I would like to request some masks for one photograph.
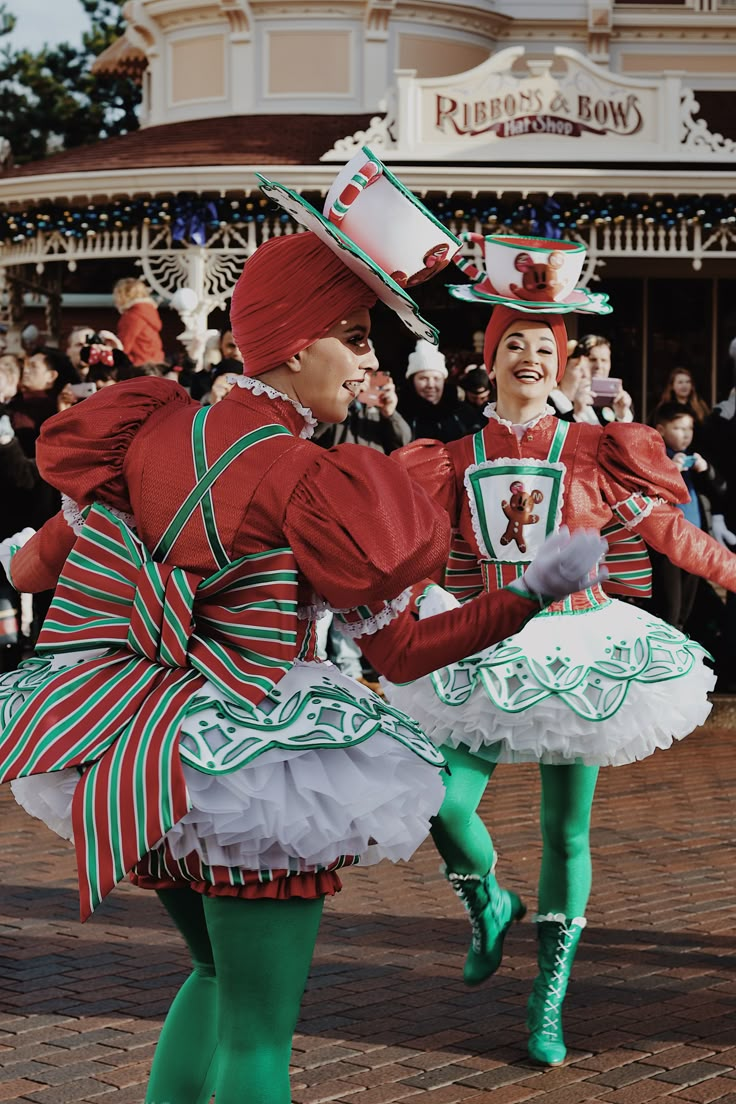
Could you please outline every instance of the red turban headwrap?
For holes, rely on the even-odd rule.
[[[312,232],[303,232],[270,240],[259,247],[247,262],[233,292],[230,313],[233,336],[243,356],[245,375],[255,376],[277,367],[323,336],[338,322],[360,308],[371,308],[377,297],[367,285],[344,264],[335,253]]]
[[[491,370],[497,348],[504,333],[516,322],[527,325],[532,321],[540,321],[551,329],[558,353],[557,383],[561,380],[564,373],[567,359],[567,345],[568,339],[563,317],[558,314],[534,314],[518,311],[503,305],[495,307],[485,332],[484,347],[484,361],[487,371]]]

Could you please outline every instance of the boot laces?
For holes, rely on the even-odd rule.
[[[468,915],[471,926],[471,943],[474,953],[481,954],[484,950],[484,928],[482,922],[482,915],[486,905],[490,905],[495,919],[495,911],[489,894],[485,894],[486,902],[481,901],[479,891],[483,889],[483,879],[476,875],[449,875],[451,884],[458,894]]]
[[[554,965],[548,984],[545,989],[542,1022],[540,1030],[543,1035],[556,1037],[559,1030],[559,1019],[560,1009],[565,995],[567,980],[565,970],[565,961],[572,944],[575,930],[562,928],[556,947]]]

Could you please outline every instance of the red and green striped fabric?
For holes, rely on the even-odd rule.
[[[652,593],[652,580],[651,563],[645,542],[639,534],[629,529],[620,521],[613,521],[601,531],[601,537],[608,542],[608,550],[603,561],[609,572],[609,578],[605,585],[606,593],[649,598]]]
[[[84,920],[116,882],[185,814],[189,806],[178,750],[179,728],[191,698],[209,679],[234,702],[257,704],[293,665],[297,639],[297,568],[289,547],[243,557],[204,579],[184,569],[154,562],[142,543],[107,509],[95,504],[68,559],[36,648],[38,655],[109,648],[104,654],[53,672],[25,702],[0,736],[0,781],[72,767],[86,768],[75,793],[72,815],[80,881],[81,915]]]

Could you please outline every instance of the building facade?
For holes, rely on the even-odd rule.
[[[585,280],[610,293],[615,313],[589,323],[614,341],[615,374],[623,374],[641,412],[652,406],[670,369],[683,365],[694,371],[700,392],[712,401],[731,386],[730,340],[736,335],[736,0],[683,0],[667,3],[612,0],[191,0],[127,0],[127,32],[95,64],[133,74],[144,88],[140,131],[0,172],[0,263],[7,311],[16,327],[27,314],[29,294],[46,303],[50,327],[62,331],[80,311],[109,313],[108,291],[117,276],[139,270],[166,303],[176,296],[189,336],[224,320],[228,296],[243,263],[261,240],[295,228],[258,193],[257,172],[277,178],[320,204],[339,164],[367,142],[457,232],[516,232],[581,238],[590,248]],[[452,302],[437,281],[419,290],[449,349],[472,348],[472,333],[485,325],[484,311]],[[388,367],[401,372],[409,339],[378,313]],[[590,326],[578,316],[579,333]]]

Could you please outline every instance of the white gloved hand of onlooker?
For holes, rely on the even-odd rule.
[[[527,592],[543,601],[557,600],[608,579],[608,570],[599,564],[607,549],[607,544],[595,530],[580,530],[571,535],[567,527],[562,527],[557,534],[550,536],[541,547],[536,557],[518,581]]]
[[[10,573],[9,568],[12,557],[17,550],[25,545],[35,533],[34,529],[30,527],[25,528],[0,542],[0,564],[5,572],[6,576],[10,579]]]
[[[729,548],[736,545],[736,534],[730,531],[726,525],[724,515],[715,513],[712,517],[711,527],[712,535],[717,541],[725,547]]]

